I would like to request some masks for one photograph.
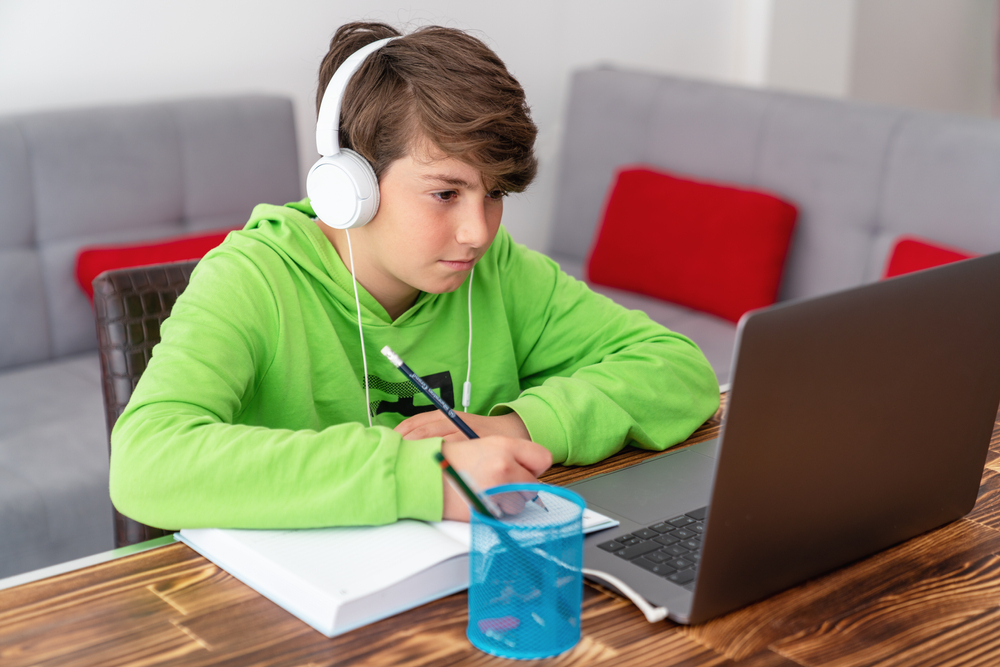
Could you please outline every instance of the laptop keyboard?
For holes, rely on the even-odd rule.
[[[598,547],[687,589],[693,590],[701,551],[701,540],[707,508],[703,507],[667,520],[659,522],[648,527],[597,545]]]

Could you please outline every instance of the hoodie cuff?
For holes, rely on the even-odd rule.
[[[396,510],[398,519],[408,518],[426,521],[441,521],[443,511],[443,485],[441,469],[435,460],[433,454],[440,451],[443,440],[440,437],[413,441],[402,440],[397,454],[395,471],[396,489]]]
[[[568,447],[567,434],[557,414],[546,401],[529,393],[524,393],[512,402],[498,404],[490,410],[489,416],[501,415],[512,411],[517,413],[524,423],[532,441],[545,447],[551,452],[553,463],[564,463],[568,457]]]

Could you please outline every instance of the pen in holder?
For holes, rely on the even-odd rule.
[[[516,513],[506,513],[502,521],[475,511],[471,514],[471,536],[468,638],[473,645],[487,653],[507,658],[532,659],[554,656],[569,650],[579,641],[582,598],[583,531],[582,518],[585,503],[579,495],[566,489],[540,484],[513,484],[493,488],[484,492],[500,506],[513,505],[524,508]],[[525,503],[524,498],[536,494],[543,500],[544,508],[535,503]]]

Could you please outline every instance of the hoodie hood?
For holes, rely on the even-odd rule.
[[[349,269],[342,260],[333,245],[323,232],[308,198],[281,206],[263,204],[256,206],[243,230],[233,235],[232,243],[259,243],[268,246],[286,262],[321,285],[351,317],[355,317],[356,305],[354,291],[355,282]],[[408,322],[423,322],[435,316],[440,295],[421,292],[413,306],[393,321],[383,306],[359,283],[357,286],[363,324],[400,326]]]

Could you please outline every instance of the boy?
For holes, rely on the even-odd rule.
[[[468,520],[468,509],[441,475],[432,455],[438,450],[485,489],[503,483],[533,481],[553,463],[586,464],[603,459],[628,443],[661,450],[684,439],[719,407],[718,385],[709,363],[691,341],[614,304],[562,273],[549,259],[515,244],[500,226],[504,195],[524,190],[535,176],[534,127],[520,86],[496,55],[478,40],[457,30],[429,26],[404,36],[382,23],[352,23],[337,30],[320,71],[319,102],[336,69],[352,54],[376,40],[397,37],[366,57],[344,91],[338,144],[363,156],[373,168],[381,200],[372,221],[355,229],[335,229],[318,219],[308,200],[281,206],[258,205],[246,227],[203,258],[162,329],[162,340],[112,434],[111,497],[120,512],[152,526],[276,528],[388,523],[400,518]],[[452,406],[463,374],[475,384],[462,417],[481,437],[470,441],[416,392],[378,350],[388,344]]]

